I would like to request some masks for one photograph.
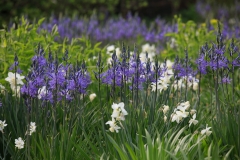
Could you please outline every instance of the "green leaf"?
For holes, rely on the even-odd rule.
[[[107,136],[110,141],[113,145],[116,150],[117,150],[119,155],[120,155],[121,159],[122,160],[128,160],[129,159],[126,155],[126,154],[120,147],[116,142],[115,140],[114,142],[114,140],[111,136],[107,134]]]

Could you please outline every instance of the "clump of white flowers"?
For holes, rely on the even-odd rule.
[[[89,95],[89,98],[91,102],[95,99],[97,95],[94,93],[93,93]]]
[[[207,124],[206,124],[206,128],[201,131],[201,134],[204,135],[208,136],[213,132],[209,130],[212,128],[207,126],[209,125]]]
[[[185,102],[178,104],[178,105],[174,110],[174,111],[171,116],[171,118],[172,122],[177,121],[175,122],[179,123],[185,118],[189,115],[189,112],[185,112],[189,109],[190,105],[188,100],[187,102]]]
[[[194,89],[192,90],[197,91],[198,87],[199,80],[196,78],[192,76],[186,76],[179,79],[180,80],[175,80],[173,84],[174,91],[175,90],[179,89],[178,90],[182,88],[185,88],[187,83],[188,90],[189,89]]]
[[[169,110],[169,106],[168,105],[164,105],[162,108],[162,109],[164,116],[164,122],[168,121],[167,120],[167,118],[166,114]]]
[[[4,94],[5,92],[5,88],[0,82],[0,94]]]
[[[111,45],[107,47],[107,52],[106,53],[111,56],[107,59],[107,63],[110,64],[111,64],[112,56],[113,53],[116,52],[117,57],[120,57],[121,53],[121,51],[119,47],[115,48],[115,46],[113,45]]]
[[[122,102],[118,103],[120,104],[113,103],[112,107],[113,111],[112,116],[111,114],[112,120],[105,123],[110,125],[109,131],[110,130],[111,132],[115,132],[115,130],[118,134],[119,131],[117,130],[121,129],[118,125],[120,122],[125,120],[125,116],[129,114],[127,112],[124,108],[124,103]]]
[[[32,133],[36,132],[36,126],[35,122],[30,122],[29,131],[29,135],[32,135]]]
[[[189,121],[189,128],[192,124],[196,125],[198,122],[198,120],[196,120],[196,110],[194,109],[190,110],[190,111],[189,113],[190,105],[189,101],[187,101],[185,102],[179,103],[176,108],[175,108],[173,113],[171,115],[171,120],[172,122],[177,121],[175,122],[180,123],[183,119],[188,117],[191,116],[190,120]]]
[[[5,127],[6,126],[8,125],[5,123],[5,119],[4,121],[0,120],[0,130],[3,134],[3,130]]]
[[[156,54],[156,50],[155,45],[150,45],[149,43],[145,43],[147,44],[142,45],[142,52],[140,54],[140,58],[141,62],[147,62],[146,55],[146,51],[148,54],[148,59],[149,57],[150,61],[153,61],[153,58]]]
[[[17,147],[19,149],[23,149],[24,147],[24,142],[20,136],[18,139],[15,139],[15,147]]]
[[[157,83],[153,82],[151,84],[152,91],[156,92],[154,91],[158,90],[161,93],[164,89],[164,91],[167,90],[171,82],[171,78],[172,78],[174,73],[173,72],[172,68],[173,64],[173,62],[172,62],[168,60],[167,59],[165,66],[162,64],[161,67],[163,68],[163,72],[159,79],[158,79]]]
[[[23,85],[24,84],[22,80],[26,77],[19,75],[21,74],[9,72],[8,75],[8,77],[4,79],[10,83],[10,86],[12,90],[14,92],[14,96],[16,93],[19,97],[20,93],[20,85]]]

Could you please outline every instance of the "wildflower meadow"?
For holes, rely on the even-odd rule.
[[[137,15],[128,14],[125,18],[119,16],[101,21],[95,13],[89,18],[83,17],[53,16],[32,21],[24,17],[18,18],[16,22],[11,22],[8,27],[0,30],[0,159],[27,160],[76,160],[108,159],[135,160],[184,159],[188,160],[197,159],[240,159],[240,60],[239,21],[224,21],[223,16],[217,19],[211,18],[202,23],[191,21],[184,22],[180,16],[173,16],[171,22],[158,18],[147,23]],[[211,7],[199,2],[195,5],[202,16],[206,16],[206,12],[201,12],[201,8]]]

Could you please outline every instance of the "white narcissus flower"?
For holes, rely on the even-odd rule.
[[[172,119],[172,122],[176,121],[178,124],[182,119],[182,117],[177,114],[173,114],[171,115]]]
[[[191,115],[194,115],[197,111],[195,109],[191,109],[190,112]]]
[[[110,125],[109,131],[110,130],[112,132],[116,131],[116,133],[120,132],[117,130],[121,129],[116,123],[115,119],[113,118],[112,117],[112,121],[109,121],[105,123]]]
[[[34,132],[36,132],[36,126],[35,122],[30,122],[29,131],[29,135],[30,135]]]
[[[197,82],[193,82],[193,90],[196,91],[198,90],[198,83]]]
[[[109,131],[110,130],[112,132],[116,131],[118,134],[118,130],[121,128],[116,124],[119,123],[121,124],[120,120],[121,122],[121,120],[125,120],[125,117],[123,116],[128,115],[127,111],[124,108],[124,103],[122,102],[118,103],[120,104],[113,103],[112,107],[113,111],[112,116],[111,114],[112,120],[113,121],[109,121],[105,123],[110,125]]]
[[[180,103],[180,105],[176,108],[182,111],[188,110],[190,106],[190,105],[189,101],[185,101],[187,102]]]
[[[153,90],[155,93],[156,89],[160,91],[161,94],[162,90],[165,90],[163,91],[167,90],[167,89],[169,85],[168,83],[171,81],[167,78],[169,77],[161,77],[157,82],[157,89],[156,87],[156,83],[154,82],[151,83],[152,92]]]
[[[15,148],[16,146],[19,150],[20,149],[24,148],[24,142],[20,136],[18,139],[15,139]]]
[[[192,124],[196,125],[198,122],[198,120],[196,120],[196,114],[194,114],[192,118],[191,120],[190,118],[189,124],[189,128]]]
[[[182,88],[185,88],[185,83],[184,85],[183,79],[178,79],[180,80],[175,80],[173,84],[174,91],[179,90]]]
[[[156,54],[156,50],[155,45],[151,45],[148,43],[144,44],[146,45],[142,45],[142,51],[139,56],[140,56],[141,63],[142,62],[146,62],[147,61],[146,56],[146,51],[148,54],[148,59],[149,57],[150,61],[153,61],[153,58]]]
[[[142,52],[146,52],[150,51],[150,47],[149,43],[144,44],[146,45],[142,45]]]
[[[176,111],[176,113],[179,117],[186,118],[189,114],[189,112],[181,111]]]
[[[107,54],[109,54],[115,50],[115,46],[113,45],[111,45],[107,47]]]
[[[213,132],[209,130],[212,128],[207,126],[209,125],[207,123],[206,128],[207,129],[203,129],[201,132],[202,135],[206,134],[208,136]]]
[[[3,134],[3,129],[4,129],[6,125],[7,127],[7,124],[5,124],[5,120],[3,121],[0,120],[0,130]]]
[[[178,123],[184,118],[186,118],[189,114],[190,113],[185,111],[190,107],[190,105],[189,101],[185,101],[187,102],[180,103],[177,107],[177,108],[174,109],[174,113],[171,115],[172,121],[172,122],[176,121]]]
[[[107,60],[107,64],[111,65],[112,63],[112,58],[109,57]]]
[[[164,105],[163,107],[163,111],[164,115],[166,114],[169,109],[169,106],[168,105]]]
[[[93,93],[89,95],[89,98],[91,102],[95,99],[97,95],[94,93]]]
[[[166,66],[168,70],[171,70],[174,63],[175,62],[173,62],[169,60],[166,61]]]
[[[0,93],[3,94],[4,94],[5,90],[5,88],[1,83],[0,86]]]
[[[24,84],[22,80],[22,79],[26,78],[24,76],[20,76],[20,74],[16,73],[16,81],[15,78],[15,73],[9,72],[8,75],[7,79],[6,77],[5,80],[9,82],[11,86],[11,88],[13,88],[17,85],[23,85]]]
[[[14,92],[13,95],[14,96],[18,95],[16,96],[19,97],[20,97],[20,91],[21,87],[19,86],[15,87],[17,88],[13,87],[13,89],[11,86],[12,91]]]
[[[112,115],[111,116],[112,118],[116,118],[116,120],[125,120],[125,117],[124,116],[129,114],[127,112],[124,108],[124,103],[122,102],[118,103],[120,104],[113,103],[112,107],[113,111]]]
[[[115,49],[117,57],[120,57],[121,53],[121,52],[120,48],[117,48]]]
[[[167,120],[167,116],[164,115],[164,122],[168,121]]]

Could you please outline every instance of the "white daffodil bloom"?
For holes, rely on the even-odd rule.
[[[198,90],[198,83],[197,82],[193,82],[193,90],[196,91]]]
[[[1,83],[0,85],[0,93],[3,94],[5,93],[5,88]]]
[[[171,118],[172,116],[172,122],[176,121],[178,123],[182,120],[182,116],[181,116],[177,114],[172,114]]]
[[[111,45],[107,47],[107,54],[111,54],[115,49],[115,46],[113,45]]]
[[[163,90],[166,91],[169,85],[170,84],[164,83],[162,83],[158,85],[159,87],[160,94]]]
[[[170,83],[171,76],[165,75],[164,77],[160,77],[159,82],[161,84],[166,84]]]
[[[8,125],[5,123],[5,120],[3,121],[0,120],[0,130],[3,134],[3,130],[5,127],[6,126]]]
[[[189,101],[185,101],[187,102],[180,103],[180,105],[176,108],[182,111],[188,110],[190,106],[190,105]]]
[[[172,122],[176,121],[178,123],[184,118],[186,118],[189,114],[190,113],[185,111],[190,107],[189,101],[187,101],[182,103],[181,103],[175,108],[173,113],[171,117],[172,118]]]
[[[19,150],[20,149],[24,148],[24,142],[20,136],[18,139],[15,139],[15,148],[16,146]]]
[[[113,118],[112,117],[112,121],[109,121],[105,123],[110,125],[109,131],[110,130],[112,132],[116,131],[116,133],[120,132],[117,130],[121,129],[116,123],[115,119]]]
[[[20,86],[18,85],[22,85],[24,84],[22,80],[22,79],[26,78],[24,76],[20,76],[20,74],[16,73],[16,76],[15,73],[9,72],[8,75],[8,77],[4,79],[10,83],[10,86],[13,92],[14,92],[13,96],[15,96],[17,94],[18,97],[20,97]]]
[[[161,94],[162,90],[165,90],[163,91],[167,90],[167,89],[169,85],[168,83],[171,81],[167,78],[169,77],[161,77],[157,82],[157,89],[156,87],[156,83],[154,82],[151,83],[152,92],[153,90],[155,93],[156,89],[160,91]]]
[[[121,52],[120,48],[117,48],[115,49],[117,57],[120,57],[121,53]]]
[[[172,77],[174,74],[172,69],[167,69],[164,74],[166,74],[164,75],[169,77],[169,79],[172,78]]]
[[[189,112],[181,111],[176,111],[176,113],[179,117],[186,118],[189,114]]]
[[[153,58],[156,54],[156,50],[155,45],[151,45],[148,43],[144,44],[146,45],[142,45],[142,52],[140,54],[140,58],[141,62],[147,62],[146,55],[146,51],[148,54],[148,58],[151,60],[149,61],[153,61]]]
[[[191,115],[194,115],[197,111],[195,109],[191,109],[190,112]]]
[[[192,118],[191,120],[190,118],[189,124],[189,128],[192,124],[196,125],[198,122],[198,120],[196,120],[196,114],[194,114]]]
[[[151,83],[151,87],[153,92],[155,92],[157,90],[161,89],[159,88],[159,85],[156,86],[156,83],[154,82]],[[157,87],[157,88],[156,88]]]
[[[178,79],[180,80],[175,80],[173,84],[173,87],[175,91],[178,90],[182,89],[180,88],[185,88],[185,84],[184,84],[182,79]]]
[[[93,93],[89,95],[89,98],[91,102],[95,99],[97,95],[94,93]]]
[[[212,128],[207,126],[209,125],[207,123],[205,130],[204,128],[201,132],[202,135],[206,134],[206,136],[208,136],[213,132],[209,130]]]
[[[35,132],[36,132],[36,126],[35,122],[30,122],[29,131],[29,135],[30,135]]]
[[[164,105],[163,107],[163,111],[164,115],[166,114],[169,109],[169,106],[168,105]]]
[[[22,80],[22,79],[26,78],[24,76],[20,76],[20,74],[16,73],[16,80],[15,77],[15,73],[9,72],[8,75],[7,79],[6,77],[5,80],[9,82],[11,86],[11,88],[13,88],[17,85],[23,85],[24,84]]]
[[[21,87],[19,86],[15,87],[14,85],[13,89],[11,86],[12,91],[14,92],[13,96],[16,96],[17,94],[17,97],[20,97],[20,91]]]
[[[127,111],[124,109],[124,103],[122,102],[118,104],[114,103],[113,104],[112,106],[113,112],[111,116],[112,118],[116,118],[116,120],[125,120],[125,115],[128,115]]]
[[[167,116],[164,115],[164,122],[168,121],[167,120]]]
[[[142,52],[147,52],[151,50],[151,48],[149,44],[150,43],[145,43],[147,44],[142,45]]]
[[[112,58],[110,57],[108,58],[107,59],[107,64],[111,65],[112,63]]]
[[[171,70],[174,63],[175,62],[169,61],[171,60],[166,60],[166,66],[168,70]]]

